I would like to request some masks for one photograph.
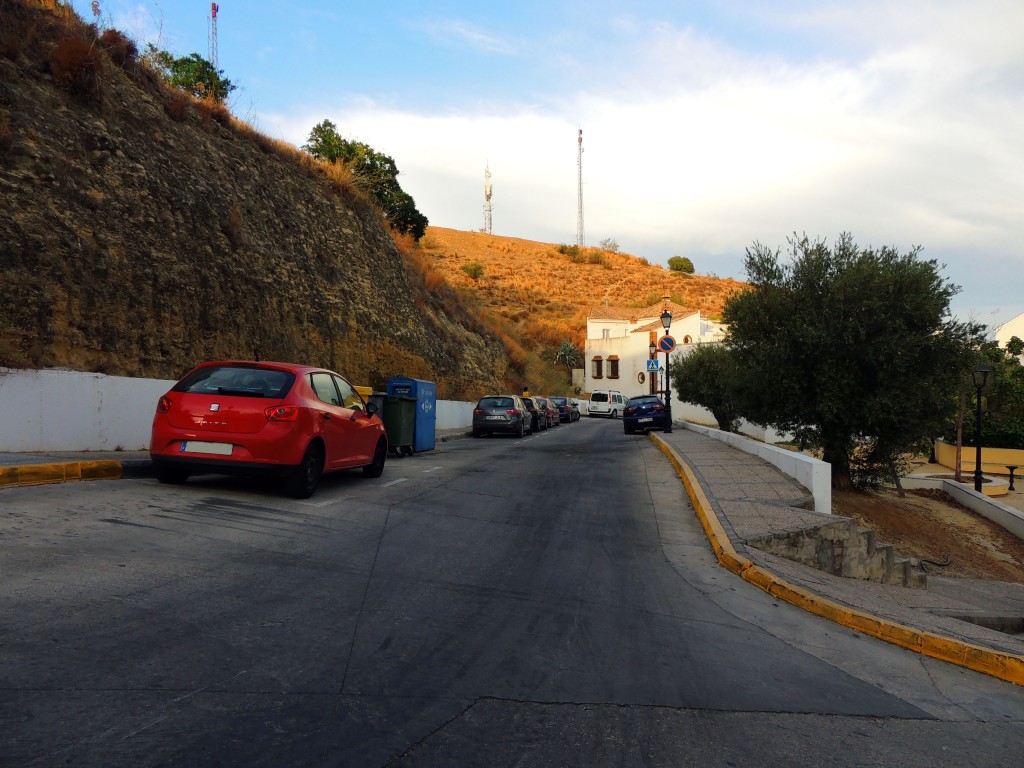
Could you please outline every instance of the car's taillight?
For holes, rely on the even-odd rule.
[[[483,413],[483,410],[479,408],[473,410],[474,415],[479,415]]]
[[[299,413],[299,407],[292,405],[280,405],[268,407],[264,410],[268,421],[277,422],[292,422],[296,421]]]
[[[162,396],[158,403],[158,412],[163,413],[167,413],[170,409],[172,405],[172,400],[166,396]]]
[[[655,405],[654,408],[655,411],[662,411],[666,410],[664,405],[659,403],[659,404]]]
[[[631,415],[636,412],[636,407],[630,406],[631,407],[626,407],[624,410],[624,415]]]
[[[514,416],[520,414],[520,410],[513,408],[507,410],[507,414]]]

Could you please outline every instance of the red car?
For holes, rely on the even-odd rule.
[[[388,450],[387,436],[375,404],[366,404],[345,377],[323,368],[272,362],[219,361],[200,364],[159,399],[152,429],[150,452],[158,479],[165,483],[184,483],[192,474],[241,474],[284,477],[289,492],[296,498],[309,498],[315,491],[323,473],[362,466],[365,477],[381,476]]]

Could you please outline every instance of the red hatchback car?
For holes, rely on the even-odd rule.
[[[160,398],[153,422],[150,451],[158,479],[165,483],[184,483],[192,474],[241,474],[284,477],[290,494],[299,499],[312,496],[324,472],[360,467],[368,478],[381,476],[388,450],[387,437],[375,404],[366,404],[345,377],[323,368],[271,362],[217,361],[198,365]]]

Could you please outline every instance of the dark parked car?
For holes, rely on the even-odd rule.
[[[546,397],[544,398],[548,420],[548,424],[552,427],[560,425],[560,416],[558,408],[550,397]]]
[[[623,412],[623,424],[625,434],[631,434],[637,431],[645,432],[651,429],[664,429],[667,421],[667,411],[660,398],[654,395],[644,395],[630,398]]]
[[[508,433],[520,438],[529,431],[530,414],[521,398],[516,395],[497,395],[482,397],[473,412],[472,434],[475,438],[495,433]]]
[[[578,403],[575,399],[564,397],[553,397],[549,399],[559,412],[559,421],[570,423],[580,419],[580,412]]]
[[[552,407],[547,399],[543,397],[534,396],[534,399],[537,404],[541,424],[543,429],[547,429],[554,425],[552,415]]]
[[[327,369],[283,363],[242,361],[220,361],[201,364],[176,383],[158,402],[152,426],[150,453],[158,480],[164,483],[184,483],[192,474],[232,474],[285,477],[289,492],[300,499],[314,494],[322,474],[361,466],[365,476],[375,478],[382,474],[388,450],[387,437],[375,404],[366,404],[347,379]]]
[[[536,402],[535,398],[528,396],[521,397],[525,407],[529,412],[530,416],[530,420],[527,426],[527,432],[531,433],[535,433],[542,429],[546,429],[545,421],[541,418],[541,412]]]

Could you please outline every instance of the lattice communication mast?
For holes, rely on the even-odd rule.
[[[585,245],[583,202],[582,164],[583,146],[582,129],[579,129],[578,140],[578,199],[577,222],[577,246],[582,247],[586,246]]]
[[[488,164],[485,168],[484,179],[485,177],[484,192],[485,201],[484,208],[484,231],[488,234],[492,234],[492,206],[491,199],[492,193],[491,174]]]
[[[211,15],[209,21],[209,59],[215,73],[219,71],[218,60],[217,16],[219,9],[218,3],[213,2],[211,5]]]

